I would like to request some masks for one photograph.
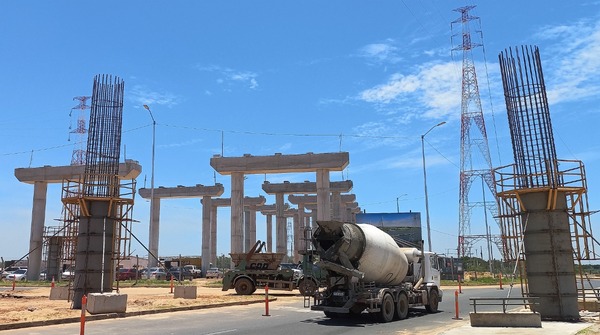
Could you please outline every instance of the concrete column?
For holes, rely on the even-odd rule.
[[[244,242],[244,252],[249,252],[251,248],[253,245],[250,239],[250,210],[245,208],[244,213]]]
[[[343,218],[345,222],[355,222],[351,220],[353,215],[352,212],[353,212],[353,208],[347,207],[344,212],[345,213],[344,218]]]
[[[202,199],[202,252],[201,256],[202,258],[202,275],[206,274],[206,271],[209,267],[210,259],[212,250],[211,245],[211,238],[212,234],[211,227],[211,212],[212,208],[211,203],[211,196],[204,196]]]
[[[243,213],[244,183],[244,174],[240,172],[233,172],[231,175],[231,253],[239,253],[243,251]]]
[[[29,280],[39,280],[40,270],[41,270],[42,250],[46,206],[47,186],[47,182],[41,182],[35,181],[34,186],[33,205],[32,212],[29,255],[29,260],[27,278]]]
[[[158,262],[157,258],[159,257],[159,237],[160,215],[160,198],[155,197],[152,211],[151,215],[149,243],[149,248],[150,253],[148,261],[149,267],[154,267],[158,266]]]
[[[212,263],[216,267],[217,253],[217,206],[211,206],[211,213],[210,217],[211,221],[211,250],[210,263]]]
[[[271,253],[272,251],[272,243],[273,239],[272,232],[272,220],[273,216],[269,214],[269,215],[266,216],[266,229],[267,235],[266,240],[267,252]]]
[[[332,220],[340,221],[343,220],[343,214],[341,209],[342,207],[342,201],[340,192],[332,192],[331,196],[332,208]]]
[[[330,195],[330,185],[329,170],[325,169],[318,169],[316,172],[317,199],[317,216],[318,220],[331,220]]]
[[[306,240],[305,242],[303,231],[304,231],[305,219],[306,214],[304,211],[304,205],[302,204],[298,204],[298,227],[296,231],[294,232],[295,236],[298,236],[298,242],[297,247],[294,248],[297,250],[304,250],[305,248]]]
[[[284,215],[284,193],[277,193],[276,196],[276,248],[276,253],[286,253],[287,246],[286,231],[286,219]]]
[[[256,235],[256,218],[257,212],[255,207],[254,207],[249,210],[249,234],[250,248],[255,244],[257,240]]]
[[[300,217],[299,210],[293,217],[293,238],[294,244],[293,249],[292,256],[294,259],[294,263],[297,263],[300,259],[299,250],[301,249],[300,244],[300,221]]]
[[[316,210],[312,210],[311,217],[312,215],[313,227],[314,228],[318,227],[316,226],[316,222],[318,219],[318,211]]]
[[[114,251],[114,234],[117,223],[115,220],[116,210],[116,206],[111,206],[109,201],[92,200],[92,201],[85,200],[91,216],[83,216],[80,218],[75,261],[75,275],[73,283],[74,291],[72,303],[72,309],[81,309],[82,305],[82,296],[91,293],[96,293],[111,292],[113,285],[113,275],[115,268],[115,264],[112,258]]]

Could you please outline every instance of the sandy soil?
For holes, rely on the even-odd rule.
[[[0,324],[11,324],[24,322],[41,321],[77,317],[81,317],[81,310],[72,310],[70,301],[60,300],[49,300],[50,288],[32,288],[0,291]],[[221,303],[265,300],[261,290],[250,296],[236,296],[234,289],[224,292],[219,288],[202,287],[203,282],[194,280],[197,287],[197,299],[175,299],[169,288],[121,288],[119,293],[127,294],[127,313],[132,312],[149,310],[166,309],[178,307],[210,305]]]

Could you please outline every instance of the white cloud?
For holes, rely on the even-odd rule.
[[[169,92],[165,92],[163,93],[151,90],[142,85],[135,85],[128,93],[128,98],[134,101],[137,105],[141,105],[145,104],[150,105],[161,105],[171,107],[178,104],[180,97],[176,95]]]
[[[546,70],[545,77],[548,99],[551,104],[578,100],[591,97],[600,94],[600,82],[597,78],[600,68],[600,21],[585,19],[569,25],[563,25],[552,27],[543,27],[535,36],[543,41],[551,42],[553,46],[540,50],[542,65]]]
[[[359,93],[358,99],[369,103],[386,104],[409,103],[421,110],[421,114],[429,118],[437,118],[460,112],[461,90],[460,64],[452,62],[424,64],[413,73],[409,74],[398,73],[391,75],[387,82],[365,90]]]
[[[366,58],[370,61],[380,63],[396,63],[400,61],[401,57],[397,53],[398,49],[392,45],[393,41],[388,39],[387,43],[375,43],[364,46],[359,51],[359,56]]]
[[[405,93],[411,93],[417,90],[420,85],[418,77],[413,75],[405,76],[401,74],[394,74],[388,81],[387,83],[375,86],[374,88],[368,89],[360,93],[360,99],[367,102],[388,103],[399,98],[399,97]]]
[[[258,74],[250,71],[241,71],[229,68],[214,65],[208,66],[198,66],[197,69],[204,72],[211,72],[217,74],[218,78],[216,80],[218,84],[230,86],[236,84],[241,84],[246,87],[253,90],[257,89],[259,86],[258,79],[257,81]]]
[[[192,139],[183,142],[166,144],[162,145],[159,145],[160,148],[172,148],[188,146],[197,144],[198,143],[203,142],[203,139]]]

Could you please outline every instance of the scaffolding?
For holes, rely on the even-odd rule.
[[[583,270],[584,263],[588,261],[599,260],[600,256],[597,251],[600,244],[593,236],[587,193],[587,185],[584,164],[578,160],[563,160],[557,159],[553,162],[548,162],[547,166],[554,166],[554,169],[541,173],[521,174],[517,173],[517,166],[513,164],[500,167],[494,170],[498,197],[500,206],[500,219],[504,233],[502,240],[505,260],[516,264],[521,279],[521,286],[525,295],[528,291],[525,270],[525,256],[523,248],[523,231],[527,224],[526,219],[522,215],[525,209],[521,200],[522,194],[536,192],[544,192],[547,196],[547,210],[555,210],[558,193],[562,193],[566,195],[570,232],[576,266],[578,297],[584,301],[590,298],[590,285],[586,288],[587,277]],[[522,180],[553,180],[559,180],[557,188],[549,186],[532,188],[521,188]],[[594,299],[598,299],[596,292],[593,293]]]
[[[92,185],[86,185],[82,178],[75,180],[64,180],[62,186],[62,201],[65,209],[63,220],[63,231],[64,238],[62,251],[64,264],[71,265],[75,263],[78,235],[78,229],[81,216],[90,216],[88,205],[92,201],[102,201],[108,203],[109,213],[115,213],[114,217],[110,218],[115,221],[112,245],[114,246],[111,257],[112,261],[118,264],[123,260],[129,259],[131,254],[131,250],[133,215],[133,208],[136,186],[135,180],[120,182],[118,186],[119,191],[115,197],[92,197],[84,196],[83,190],[92,188]],[[117,267],[111,267],[112,272],[109,275],[113,278]]]

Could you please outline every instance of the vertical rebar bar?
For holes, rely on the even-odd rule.
[[[517,180],[522,188],[557,187],[560,183],[556,178],[556,153],[546,92],[538,46],[521,46],[507,49],[499,54],[499,58],[514,155],[518,175],[523,176]]]
[[[86,196],[103,197],[116,197],[119,193],[119,183],[118,176],[121,136],[124,84],[123,80],[115,76],[113,81],[112,75],[97,75],[94,79],[94,83],[87,149],[84,183],[85,187],[84,192]]]

